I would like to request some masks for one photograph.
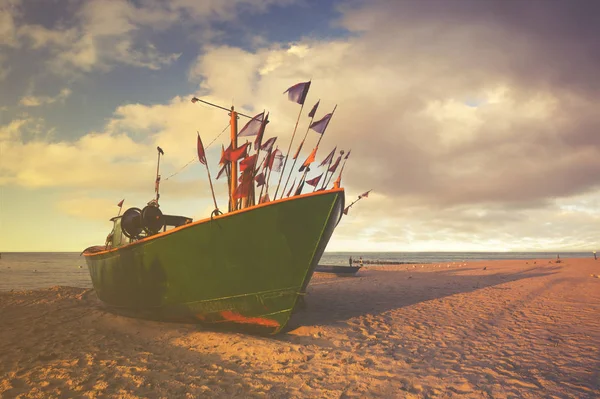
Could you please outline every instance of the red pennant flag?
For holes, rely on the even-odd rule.
[[[277,137],[272,137],[263,144],[261,145],[260,149],[264,151],[271,151],[272,148],[274,144],[277,139]]]
[[[316,146],[308,157],[304,162],[301,167],[299,171],[301,172],[313,162],[315,161],[316,153],[318,149]]]
[[[195,97],[193,97],[191,101],[193,103],[197,103],[195,102],[199,101],[199,99]]]
[[[310,112],[309,111],[308,117],[312,118],[314,117],[320,102],[320,99],[313,107]]]
[[[253,117],[238,133],[238,137],[249,136],[253,136],[258,134],[260,130],[262,123],[264,115],[264,110],[263,112]]]
[[[263,172],[262,172],[257,175],[256,174],[255,181],[257,182],[257,186],[259,187],[265,184],[266,181],[265,176]]]
[[[117,206],[120,207],[122,207],[123,203],[124,203],[124,199],[120,201]]]
[[[314,187],[316,187],[318,184],[323,174],[320,175],[312,179],[306,181],[306,184],[308,184]]]
[[[280,152],[277,148],[275,151],[271,151],[265,159],[264,167],[273,170],[273,166],[275,162],[275,158],[277,155],[278,151]]]
[[[299,83],[287,89],[283,94],[288,93],[288,99],[299,104],[304,104],[311,82],[309,81],[307,82]]]
[[[234,195],[234,199],[240,199],[248,196],[250,191],[253,186],[252,170],[248,169],[240,175],[240,183],[236,189]]]
[[[347,160],[349,158],[351,151],[352,150],[349,150],[345,158],[343,159]]]
[[[240,172],[244,172],[247,168],[251,168],[253,171],[256,163],[257,155],[258,154],[254,154],[254,155],[244,158],[240,163]]]
[[[226,154],[223,143],[222,146],[221,157],[219,163],[221,165],[225,164],[227,160],[226,158]]]
[[[235,162],[244,157],[247,155],[247,147],[248,147],[250,143],[246,143],[235,150],[231,150],[231,146],[229,146],[227,150],[225,150],[224,158],[229,161],[234,162]]]
[[[291,185],[290,189],[287,194],[286,197],[289,197],[291,193],[296,182],[296,178],[295,178],[292,185]]]
[[[326,158],[319,164],[319,167],[324,165],[330,163],[333,158],[334,154],[335,156],[335,152],[337,148],[336,146],[332,151],[332,152],[328,154]]]
[[[205,152],[201,139],[198,132],[197,141],[197,149],[199,161],[201,163],[204,165],[208,164],[207,163],[206,159]]]
[[[330,172],[334,173],[336,170],[341,160],[342,156],[343,155],[339,155],[336,161],[328,170]]]
[[[297,151],[296,152],[292,159],[295,160],[296,160],[299,155],[300,152],[303,146],[304,142],[304,139],[300,144]]]
[[[347,215],[349,210],[350,206],[346,207],[343,211],[343,214],[346,215]]]
[[[368,198],[368,194],[373,190],[370,190],[364,193],[359,196],[359,199],[363,197]]]
[[[225,163],[225,166],[224,164],[218,173],[216,179],[218,180],[223,174],[224,172],[225,174],[227,166]]]

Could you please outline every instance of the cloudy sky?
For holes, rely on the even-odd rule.
[[[372,195],[356,204],[339,225],[327,250],[410,251],[600,250],[600,138],[599,125],[600,7],[594,1],[364,0],[168,0],[0,0],[0,251],[79,251],[88,246],[103,243],[120,200],[125,198],[124,208],[143,205],[153,197],[157,144],[163,148],[161,198],[162,212],[204,218],[213,210],[204,168],[196,161],[168,180],[194,157],[197,130],[207,144],[228,125],[227,113],[189,101],[194,95],[251,114],[267,109],[271,115],[267,136],[277,136],[280,147],[287,148],[299,107],[281,93],[291,85],[313,79],[299,131],[306,131],[308,107],[321,98],[318,118],[338,106],[316,156],[319,163],[332,148],[353,149],[342,180],[349,201],[370,188]],[[215,174],[225,133],[208,150],[208,159]],[[216,182],[220,199],[225,204],[225,182]],[[308,143],[313,146],[319,137],[312,131]]]

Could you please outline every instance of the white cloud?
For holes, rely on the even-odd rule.
[[[214,38],[215,32],[211,27],[214,22],[235,20],[241,13],[245,16],[263,12],[272,4],[289,4],[291,0],[271,0],[199,1],[179,0],[168,2],[150,0],[137,5],[125,0],[92,0],[83,3],[74,15],[71,25],[58,25],[50,29],[39,25],[23,25],[16,28],[13,20],[8,13],[0,14],[0,19],[5,14],[7,32],[5,37],[10,37],[11,43],[17,44],[17,38],[26,39],[33,49],[49,49],[53,55],[50,61],[50,65],[53,71],[59,74],[71,74],[75,72],[89,72],[95,70],[108,71],[117,64],[123,64],[156,70],[172,64],[180,57],[180,53],[162,53],[148,39],[151,33],[161,32],[175,25],[191,26],[197,39],[205,42]]]
[[[72,90],[65,88],[60,91],[57,95],[53,97],[45,96],[26,96],[20,99],[20,104],[27,107],[34,107],[43,105],[52,104],[58,102],[64,102],[66,98],[70,96]]]
[[[2,0],[0,3],[0,46],[17,47],[19,43],[17,39],[15,18],[18,14],[18,6],[21,1],[11,0]]]

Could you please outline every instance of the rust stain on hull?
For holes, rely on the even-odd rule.
[[[235,312],[231,311],[223,311],[219,313],[223,319],[227,321],[239,323],[244,324],[250,324],[263,326],[268,327],[280,328],[280,324],[276,321],[268,318],[258,317],[247,317]]]

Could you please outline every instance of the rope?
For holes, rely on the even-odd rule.
[[[163,182],[168,180],[172,177],[178,174],[182,171],[188,166],[195,161],[198,161],[197,156],[193,158],[187,163],[177,171],[169,176],[163,180]],[[230,125],[230,123],[209,143],[206,147],[205,145],[205,150],[209,148],[227,129]]]

